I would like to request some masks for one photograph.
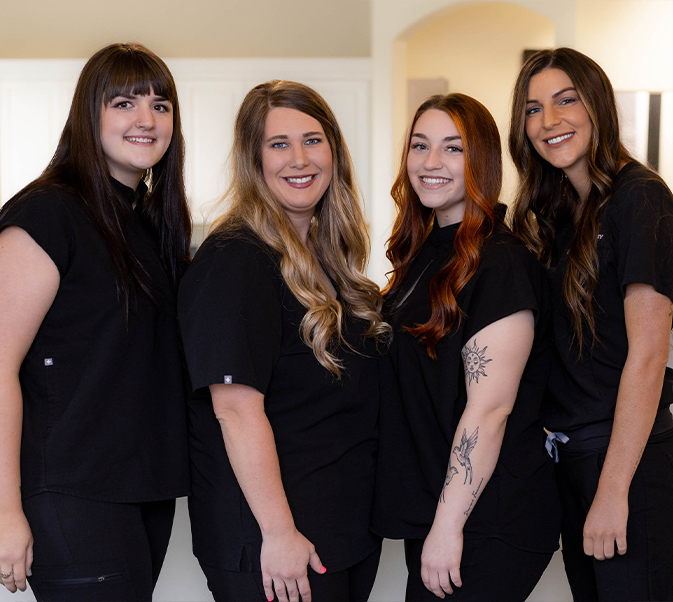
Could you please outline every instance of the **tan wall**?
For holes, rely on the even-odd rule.
[[[0,0],[0,58],[79,58],[88,56],[107,43],[118,41],[140,41],[163,57],[362,57],[370,55],[370,6],[367,0],[24,0]]]
[[[673,90],[673,3],[669,0],[576,0],[576,26],[575,47],[595,59],[606,71],[616,90],[647,90],[656,91]]]

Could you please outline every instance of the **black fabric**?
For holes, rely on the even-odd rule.
[[[614,190],[601,219],[598,244],[599,280],[593,302],[597,339],[592,349],[590,332],[583,335],[588,342],[580,359],[573,333],[571,319],[562,294],[563,278],[568,266],[567,253],[574,235],[572,222],[559,229],[555,243],[552,267],[548,272],[552,293],[553,336],[556,350],[549,380],[549,397],[544,409],[546,427],[554,431],[562,431],[572,438],[572,429],[613,419],[620,379],[628,351],[624,311],[624,296],[627,285],[637,283],[652,285],[658,292],[673,299],[673,197],[664,183],[640,164],[633,162],[623,167],[614,181]],[[668,407],[673,400],[673,371],[668,369],[660,407]]]
[[[312,542],[328,571],[339,571],[361,560],[375,549],[380,540],[367,530],[372,498],[378,431],[378,360],[374,343],[363,338],[364,324],[345,319],[346,341],[360,353],[338,352],[346,367],[340,382],[321,366],[299,336],[299,325],[306,311],[284,283],[275,253],[248,232],[237,238],[209,237],[199,249],[179,288],[179,314],[189,371],[195,393],[189,399],[190,449],[192,468],[192,495],[189,503],[195,554],[203,565],[237,572],[244,549],[256,570],[260,570],[261,533],[230,466],[207,386],[214,383],[234,382],[254,387],[265,395],[265,411],[273,429],[284,488],[298,530]]]
[[[553,556],[553,552],[532,552],[519,549],[495,538],[473,538],[468,535],[465,537],[460,570],[462,586],[454,589],[453,594],[445,596],[444,601],[475,602],[525,602],[546,569]],[[438,600],[434,593],[426,588],[421,578],[421,557],[424,540],[405,540],[405,558],[409,574],[406,587],[405,602],[434,602]]]
[[[168,547],[175,510],[175,500],[133,504],[101,502],[45,491],[24,501],[24,511],[30,524],[34,539],[34,560],[29,584],[38,602],[150,602]]]
[[[600,561],[586,555],[583,550],[583,527],[596,491],[605,456],[605,449],[572,453],[563,445],[559,446],[560,461],[557,465],[557,476],[563,502],[563,524],[562,529],[563,557],[570,586],[575,602],[626,602],[650,600],[656,601],[673,600],[673,517],[670,501],[673,497],[673,433],[667,433],[651,438],[646,446],[629,488],[629,518],[627,524],[627,553],[622,556],[616,554],[613,558]]]
[[[124,304],[118,297],[110,255],[87,207],[76,197],[60,189],[34,195],[4,207],[0,219],[0,230],[13,225],[23,229],[45,250],[60,272],[59,289],[19,370],[24,406],[21,458],[22,493],[25,498],[42,491],[60,492],[87,498],[121,502],[138,502],[173,498],[187,494],[189,486],[184,388],[174,292],[161,261],[157,244],[143,226],[138,211],[131,208],[136,198],[134,191],[113,180],[116,189],[128,202],[128,210],[124,216],[126,239],[130,248],[148,272],[156,304],[131,292],[129,320],[126,325]],[[146,189],[140,185],[138,203]]]
[[[374,552],[356,564],[344,570],[335,572],[329,571],[323,574],[316,573],[309,567],[307,575],[311,589],[312,602],[367,602],[375,581],[381,553],[381,545]],[[208,579],[208,585],[212,592],[215,602],[263,602],[267,601],[263,586],[262,572],[217,570],[209,567],[203,567]],[[273,599],[278,600],[277,596]]]
[[[458,297],[458,304],[465,314],[460,324],[437,343],[437,360],[430,359],[424,345],[402,328],[426,322],[431,313],[428,289],[430,280],[452,255],[454,237],[460,224],[440,228],[435,224],[400,289],[385,301],[386,318],[394,327],[394,339],[390,350],[381,363],[381,435],[373,525],[375,532],[391,538],[424,539],[433,523],[438,498],[444,483],[455,431],[467,401],[461,350],[476,333],[491,323],[521,310],[532,309],[535,316],[535,341],[521,381],[515,405],[508,420],[501,451],[494,473],[465,525],[464,532],[484,537],[498,537],[515,546],[533,551],[553,551],[558,547],[559,507],[553,476],[553,466],[544,446],[545,438],[540,416],[540,405],[548,372],[549,358],[547,332],[549,304],[547,287],[542,269],[525,247],[516,240],[503,223],[499,222],[494,233],[486,240],[478,269]]]

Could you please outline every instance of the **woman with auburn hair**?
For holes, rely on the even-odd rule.
[[[150,601],[169,542],[176,498],[189,492],[186,419],[176,303],[177,283],[188,261],[191,226],[183,184],[184,145],[175,83],[163,60],[139,44],[111,44],[98,52],[84,65],[55,155],[41,176],[12,198],[0,212],[0,511],[0,577],[8,591],[25,590],[27,574],[37,601]]]
[[[549,364],[547,331],[549,300],[541,266],[504,224],[505,205],[498,204],[502,174],[500,139],[495,121],[483,105],[463,93],[429,97],[418,109],[410,126],[398,176],[391,192],[399,211],[387,251],[394,269],[385,294],[384,315],[395,332],[387,362],[382,362],[381,434],[373,524],[375,532],[387,537],[404,539],[408,574],[406,598],[409,602],[448,597],[452,600],[526,600],[558,547],[559,517],[551,460],[545,453],[540,407]]]
[[[244,100],[236,118],[231,159],[233,180],[225,198],[232,203],[197,253],[180,287],[179,314],[194,395],[189,401],[193,495],[190,504],[194,550],[216,601],[288,600],[366,602],[373,585],[380,555],[380,539],[369,532],[378,432],[378,372],[377,343],[388,341],[390,328],[380,318],[382,299],[377,286],[365,277],[369,239],[348,151],[332,110],[312,88],[294,82],[272,81],[253,87]]]
[[[669,408],[673,398],[673,371],[668,367],[673,291],[673,196],[662,180],[651,170],[635,161],[621,143],[615,97],[608,77],[592,59],[568,47],[538,52],[524,64],[515,85],[509,146],[521,180],[512,226],[547,267],[552,293],[552,320],[555,349],[544,412],[545,424],[558,447],[557,473],[564,511],[562,534],[564,562],[575,600],[673,600],[673,515],[673,421]]]

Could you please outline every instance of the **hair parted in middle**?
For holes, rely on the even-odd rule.
[[[520,185],[514,205],[512,229],[536,254],[543,264],[549,266],[557,225],[575,219],[576,229],[569,251],[569,264],[563,282],[564,299],[572,315],[575,336],[581,351],[584,340],[584,325],[588,326],[590,334],[595,341],[595,327],[592,299],[598,283],[598,264],[597,243],[601,215],[612,193],[613,181],[623,163],[633,160],[621,141],[617,108],[613,88],[605,72],[595,61],[574,49],[563,47],[539,51],[529,58],[521,69],[514,88],[509,139],[510,153],[520,177]],[[549,68],[559,69],[567,74],[587,112],[592,125],[592,134],[587,156],[591,188],[587,199],[582,201],[560,168],[556,168],[541,157],[534,148],[526,133],[526,106],[530,81],[533,76]]]
[[[292,81],[274,80],[255,86],[246,96],[236,117],[230,163],[232,181],[223,198],[229,205],[228,210],[214,223],[213,232],[235,235],[246,227],[278,253],[282,276],[293,294],[307,310],[300,326],[301,336],[323,366],[340,378],[343,367],[334,352],[339,345],[348,346],[342,335],[343,312],[369,324],[366,335],[383,343],[389,341],[391,329],[381,318],[382,297],[378,286],[366,277],[366,268],[369,255],[369,239],[360,196],[355,183],[351,158],[335,116],[325,100],[310,87]],[[332,154],[332,171],[330,184],[315,209],[308,235],[321,267],[334,282],[341,300],[334,299],[323,284],[312,253],[299,236],[282,206],[272,193],[263,177],[262,150],[267,116],[272,108],[288,108],[297,110],[317,120],[323,129]]]
[[[500,138],[497,126],[489,111],[474,98],[460,93],[446,95],[435,95],[426,100],[417,110],[409,127],[398,174],[391,191],[398,212],[386,254],[393,267],[389,283],[384,292],[389,293],[398,289],[405,277],[413,260],[416,256],[433,226],[434,210],[423,206],[410,181],[407,168],[407,160],[415,124],[425,112],[432,109],[446,112],[454,122],[463,144],[465,188],[465,213],[454,240],[454,254],[431,280],[429,290],[432,313],[427,323],[407,329],[427,346],[429,356],[434,357],[437,343],[460,322],[462,314],[457,302],[457,296],[477,270],[483,243],[493,230],[496,218],[495,209],[500,193],[502,181],[502,159]]]

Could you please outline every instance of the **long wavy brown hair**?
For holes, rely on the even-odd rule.
[[[147,170],[144,179],[149,189],[142,205],[142,214],[145,222],[155,236],[165,268],[175,288],[189,260],[189,247],[191,235],[191,221],[186,198],[183,174],[185,146],[181,128],[180,112],[175,82],[165,63],[147,48],[137,43],[114,43],[100,50],[87,61],[78,79],[68,117],[53,157],[42,174],[8,202],[8,206],[35,192],[64,188],[78,197],[89,210],[111,256],[118,294],[125,306],[128,317],[130,290],[143,291],[149,298],[153,298],[152,287],[149,276],[126,242],[125,226],[128,204],[114,189],[101,143],[100,126],[102,107],[121,95],[149,95],[150,91],[171,101],[173,116],[173,133],[168,149],[156,165]]]
[[[366,336],[385,343],[390,337],[390,326],[381,319],[382,296],[377,285],[365,276],[369,252],[369,240],[360,196],[354,179],[352,162],[339,125],[330,107],[316,91],[300,83],[275,80],[258,85],[247,94],[238,112],[234,129],[234,140],[230,158],[232,181],[222,200],[231,203],[226,213],[214,223],[213,232],[235,235],[243,228],[249,229],[279,254],[282,277],[294,295],[307,310],[300,326],[301,336],[323,366],[339,378],[343,367],[335,352],[339,345],[348,346],[343,336],[344,312],[368,324]],[[334,282],[340,294],[340,300],[335,299],[322,283],[319,268],[309,248],[301,239],[282,206],[275,197],[264,180],[262,164],[262,147],[267,115],[275,107],[293,108],[315,118],[323,128],[332,153],[332,176],[330,184],[315,209],[308,235],[322,269]]]
[[[422,114],[431,109],[443,111],[453,119],[462,140],[465,168],[465,212],[454,241],[454,253],[431,280],[429,294],[433,313],[427,323],[407,329],[426,345],[429,356],[436,357],[436,344],[461,321],[462,313],[456,299],[479,267],[481,251],[484,242],[493,230],[495,222],[494,208],[498,201],[502,182],[502,162],[500,136],[495,121],[487,109],[475,99],[463,94],[455,94],[430,96],[416,111],[408,131],[398,174],[391,191],[398,212],[386,254],[393,267],[385,294],[395,292],[403,282],[413,261],[433,226],[435,211],[422,205],[411,184],[407,168],[407,160],[415,125]]]
[[[575,231],[568,257],[568,266],[563,283],[563,297],[571,313],[575,338],[581,351],[585,342],[586,326],[591,334],[592,344],[596,341],[595,322],[592,301],[598,282],[599,274],[597,243],[601,216],[613,190],[613,181],[623,163],[633,160],[620,139],[617,107],[612,86],[606,74],[596,62],[576,50],[563,47],[539,51],[528,59],[521,70],[514,88],[509,143],[509,150],[520,177],[520,183],[514,206],[512,227],[515,233],[535,252],[542,263],[548,266],[551,261],[553,243],[558,225],[574,219]],[[587,111],[593,127],[587,158],[591,187],[587,200],[581,199],[562,171],[541,158],[526,135],[526,107],[530,78],[548,68],[559,68],[568,75]]]

